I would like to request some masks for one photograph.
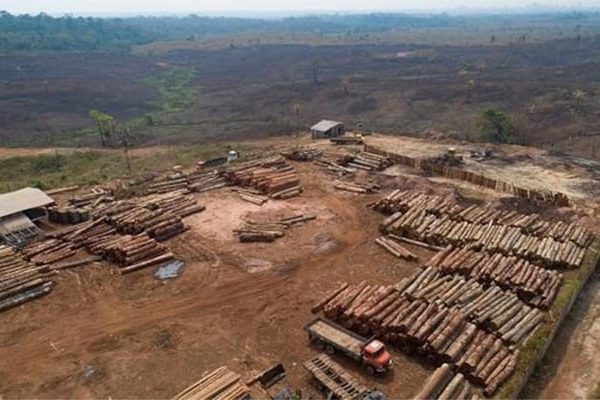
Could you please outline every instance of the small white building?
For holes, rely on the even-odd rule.
[[[38,228],[33,222],[46,216],[46,211],[45,207],[54,204],[54,200],[41,190],[34,188],[25,188],[20,190],[8,193],[0,194],[0,241],[13,245],[19,245],[38,235]]]
[[[344,125],[342,122],[327,120],[323,120],[318,123],[314,125],[310,128],[312,138],[330,138],[344,135],[345,131]]]

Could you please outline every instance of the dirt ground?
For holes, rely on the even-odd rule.
[[[419,262],[398,261],[374,243],[382,216],[365,206],[382,195],[359,195],[333,190],[330,178],[309,163],[294,163],[305,189],[302,196],[284,201],[270,201],[261,207],[241,201],[229,188],[197,195],[198,201],[207,207],[205,212],[185,218],[191,229],[168,243],[185,264],[183,276],[169,281],[156,280],[152,268],[123,276],[112,266],[103,262],[60,273],[56,279],[56,288],[49,296],[2,313],[0,319],[0,394],[6,398],[169,398],[215,367],[226,365],[246,378],[280,361],[288,371],[287,384],[306,393],[314,390],[301,363],[318,352],[308,344],[301,327],[311,318],[310,307],[328,291],[343,282],[356,283],[365,280],[373,283],[392,284],[411,273]],[[357,365],[340,357],[336,358],[367,386],[380,388],[392,398],[407,398],[417,392],[433,369],[423,361],[391,349],[395,365],[390,375],[369,380]],[[571,379],[586,388],[597,378],[592,371],[583,378],[578,356],[582,350],[593,360],[597,343],[595,320],[600,311],[596,306],[583,308],[580,322],[573,329],[571,348],[560,358],[556,373],[549,374],[547,394],[553,393],[554,379]],[[414,175],[406,168],[386,174],[360,174],[359,180],[373,179],[382,185],[382,194],[396,187],[455,193],[500,202],[504,199],[468,186],[458,186]],[[297,213],[315,213],[318,219],[290,228],[283,238],[273,243],[239,243],[231,232],[247,219],[265,220]],[[421,248],[410,247],[423,260],[433,254]],[[570,391],[564,387],[565,398],[571,392],[576,398],[585,391]],[[598,297],[597,285],[588,295]]]

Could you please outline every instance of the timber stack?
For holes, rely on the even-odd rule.
[[[365,142],[361,136],[337,136],[339,137],[334,137],[330,139],[331,140],[329,141],[335,145],[361,145]]]
[[[468,249],[457,249],[450,247],[434,255],[426,264],[427,266],[434,267],[445,273],[456,273],[486,284],[494,283],[501,287],[514,292],[524,301],[533,306],[545,309],[550,307],[560,288],[563,278],[561,273],[534,265],[524,259],[520,259],[514,256],[504,256],[499,253],[491,255],[485,252],[479,252]]]
[[[93,188],[87,193],[74,196],[68,200],[69,204],[75,207],[82,207],[92,205],[96,205],[102,202],[109,201],[113,201],[112,192],[103,188]]]
[[[172,400],[240,400],[249,398],[249,390],[247,386],[242,383],[240,375],[232,372],[225,367],[220,367],[199,380],[175,396]]]
[[[396,241],[388,237],[382,236],[375,240],[378,245],[379,245],[396,257],[408,260],[418,260],[418,256],[417,256],[405,247]]]
[[[238,189],[237,192],[240,198],[245,201],[256,205],[261,206],[268,201],[269,197],[262,195],[260,191],[253,189]]]
[[[47,266],[38,266],[22,258],[12,247],[4,246],[0,246],[0,312],[4,311],[49,293],[52,289],[54,283],[48,278],[52,275]]]
[[[320,302],[312,309],[318,312],[322,309],[325,316],[340,323],[350,329],[354,329],[365,334],[374,334],[410,353],[416,351],[424,355],[435,364],[449,363],[473,383],[486,387],[496,382],[496,377],[502,377],[500,384],[510,376],[515,369],[518,352],[502,340],[471,322],[463,311],[457,307],[449,307],[440,303],[430,303],[418,299],[413,300],[406,296],[394,286],[369,285],[365,281],[357,285],[349,286]],[[525,323],[512,329],[519,334],[529,328],[530,323]]]
[[[342,181],[339,180],[334,182],[334,188],[338,190],[346,191],[363,194],[374,193],[381,187],[377,184],[367,183],[365,184],[356,182]]]
[[[411,300],[421,300],[430,304],[435,303],[442,304],[451,308],[458,308],[473,324],[501,339],[508,344],[522,344],[543,322],[544,314],[538,309],[528,306],[513,293],[509,291],[505,291],[494,285],[486,287],[473,280],[454,275],[444,275],[436,268],[428,267],[399,282],[396,287],[398,291]]]
[[[300,180],[292,165],[288,164],[284,158],[280,156],[268,159],[248,162],[227,168],[225,171],[226,180],[232,184],[244,187],[251,187],[257,189],[263,194],[268,194],[270,198],[277,199],[285,199],[297,196],[302,192]]]
[[[267,222],[259,222],[251,220],[247,220],[245,226],[238,229],[234,229],[233,233],[238,237],[240,242],[272,242],[285,235],[285,230],[293,225],[316,219],[316,215],[310,214],[302,214],[290,217]]]
[[[392,165],[392,161],[387,158],[377,154],[366,152],[361,152],[354,155],[348,155],[344,156],[342,160],[342,164],[348,167],[368,171],[381,171],[388,167]]]
[[[58,239],[51,238],[38,242],[32,243],[20,250],[24,258],[37,265],[48,265],[70,257],[76,254],[72,244]]]
[[[187,188],[192,192],[198,193],[210,191],[222,188],[227,186],[228,184],[224,176],[220,173],[216,171],[206,172],[199,172],[201,171],[190,174],[187,178],[188,182]]]
[[[434,372],[425,383],[423,387],[418,394],[412,398],[416,400],[429,400],[434,399],[445,400],[454,399],[467,400],[471,399],[473,400],[478,398],[471,385],[461,372],[454,373],[450,364],[445,363],[434,371]]]
[[[316,149],[312,148],[302,148],[298,149],[293,149],[286,151],[282,152],[281,155],[286,158],[295,161],[311,161],[315,160],[319,158],[324,154],[323,150]]]
[[[313,163],[326,173],[341,177],[349,175],[355,175],[356,169],[347,167],[343,165],[345,159],[334,154],[327,153],[320,158],[314,161]]]

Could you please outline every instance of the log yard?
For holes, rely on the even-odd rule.
[[[295,143],[279,138],[265,140],[265,151],[231,156],[111,179],[96,184],[43,191],[32,187],[0,195],[0,383],[0,398],[316,399],[469,399],[522,397],[529,381],[569,319],[571,309],[595,269],[599,256],[598,183],[590,166],[534,148],[497,144],[492,156],[476,157],[476,146],[448,139],[435,141],[380,134],[359,137],[350,132],[334,138],[316,138],[305,132]]]

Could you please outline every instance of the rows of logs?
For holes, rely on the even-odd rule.
[[[321,158],[314,160],[314,164],[326,173],[340,177],[350,175],[355,175],[356,169],[347,167],[343,165],[343,159],[336,155],[325,153]]]
[[[249,389],[241,381],[240,375],[230,371],[225,367],[220,367],[205,376],[176,395],[172,400],[238,400],[247,398],[249,394]]]
[[[478,385],[489,387],[496,383],[496,377],[502,377],[500,384],[513,373],[518,352],[499,338],[469,321],[468,317],[459,307],[449,307],[442,303],[430,303],[417,299],[411,299],[392,286],[369,285],[365,281],[357,285],[347,286],[333,295],[329,294],[314,307],[315,312],[322,310],[325,316],[340,323],[348,328],[367,334],[375,334],[409,352],[418,351],[436,364],[449,363],[471,381]]]
[[[528,261],[514,256],[505,256],[499,253],[491,255],[485,252],[479,252],[465,248],[461,249],[449,247],[435,255],[426,263],[427,266],[434,267],[445,273],[457,273],[485,284],[494,283],[503,288],[513,291],[524,301],[533,306],[545,309],[549,308],[560,288],[562,281],[562,274],[554,270],[549,270],[532,264]]]
[[[266,222],[259,222],[248,219],[243,227],[233,230],[234,235],[236,235],[240,242],[272,242],[279,238],[284,237],[286,229],[293,225],[304,222],[316,219],[316,215],[312,214],[299,214],[299,215]]]
[[[398,258],[409,260],[418,260],[418,256],[416,255],[396,241],[388,237],[382,236],[375,239],[376,243],[385,249],[393,255]]]
[[[223,175],[215,171],[205,173],[201,173],[199,172],[188,175],[188,184],[187,188],[192,192],[198,193],[203,192],[219,189],[229,185]]]
[[[452,399],[461,400],[478,399],[478,397],[474,392],[472,386],[462,373],[458,372],[454,373],[451,364],[445,363],[435,370],[425,383],[420,391],[413,398],[416,400],[428,400],[432,399],[439,400],[447,400]]]
[[[557,241],[550,237],[542,238],[525,234],[517,227],[511,227],[507,225],[480,224],[472,223],[466,221],[458,222],[445,215],[439,217],[434,214],[429,213],[424,209],[412,208],[404,213],[397,212],[385,219],[382,224],[382,229],[389,233],[416,239],[423,242],[438,245],[471,246],[481,248],[489,252],[510,255],[515,255],[543,265],[549,268],[558,268],[562,267],[575,268],[581,265],[586,252],[586,247],[580,247],[570,240],[562,241]]]
[[[404,213],[412,209],[424,210],[426,213],[438,216],[447,216],[450,220],[481,225],[504,225],[517,228],[524,234],[542,238],[549,237],[557,241],[570,241],[581,247],[587,247],[592,239],[592,234],[582,226],[574,223],[568,224],[561,221],[553,223],[542,220],[539,214],[524,215],[513,210],[501,210],[490,207],[475,205],[464,207],[457,204],[454,200],[447,197],[427,194],[411,190],[406,191],[396,190],[387,196],[372,204],[373,208],[385,214],[392,214],[398,212]]]
[[[361,152],[356,154],[344,156],[342,160],[342,165],[353,168],[368,171],[381,171],[393,164],[390,160],[385,157],[381,156],[377,154],[366,152]]]
[[[65,242],[61,240],[51,238],[38,242],[34,242],[24,247],[21,252],[24,258],[37,265],[48,265],[75,255],[76,252],[71,243]]]
[[[18,254],[12,247],[4,246],[0,246],[0,312],[19,305],[49,293],[52,289],[53,283],[48,279],[51,275],[48,266],[39,266],[27,261]]]
[[[274,199],[285,199],[299,195],[302,190],[300,180],[293,167],[286,162],[285,158],[279,156],[264,160],[260,160],[238,164],[228,167],[224,172],[226,180],[232,184],[244,187],[251,187],[256,189]]]
[[[93,188],[87,193],[77,195],[72,197],[68,200],[69,204],[75,207],[82,207],[103,201],[108,201],[112,200],[112,193],[108,190],[101,188]]]
[[[466,279],[457,275],[444,275],[435,268],[429,267],[412,275],[398,283],[396,289],[408,298],[414,300],[422,300],[428,303],[438,303],[446,306],[459,308],[469,320],[481,328],[493,334],[508,344],[521,344],[543,323],[543,313],[537,309],[528,306],[515,294],[493,285],[486,287],[472,279]]]
[[[237,192],[241,200],[260,206],[261,206],[267,202],[269,198],[263,195],[258,191],[254,189],[238,189]]]

